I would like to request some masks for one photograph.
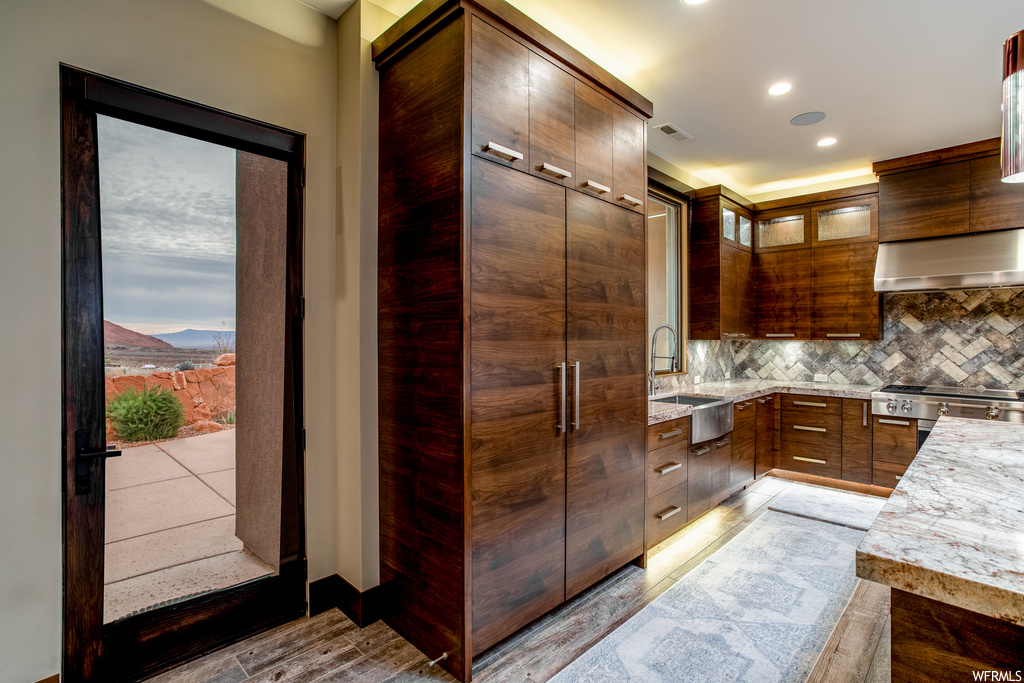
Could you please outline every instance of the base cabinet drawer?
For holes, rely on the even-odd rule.
[[[681,448],[685,456],[685,450],[689,443],[691,418],[687,416],[648,426],[647,446],[648,452],[670,447]]]
[[[647,498],[649,499],[686,482],[688,473],[687,452],[685,444],[672,448],[664,448],[649,452],[647,458]]]
[[[781,469],[837,479],[841,478],[842,466],[842,451],[840,446],[828,446],[812,445],[798,442],[790,443],[783,442],[781,452],[780,465]]]
[[[899,464],[876,460],[873,462],[872,475],[872,485],[888,488],[895,488],[908,468],[908,465]]]
[[[873,421],[872,439],[873,443],[873,460],[904,465],[909,465],[916,454],[918,434],[916,419],[907,418],[874,416]]]
[[[795,394],[781,394],[781,406],[784,411],[792,410],[837,416],[842,414],[842,399],[838,398]]]
[[[780,429],[780,436],[784,449],[787,442],[797,442],[820,446],[840,446],[842,437],[842,416],[823,413],[814,413],[783,408]]]
[[[687,521],[687,485],[684,483],[647,499],[646,536],[645,548],[650,549],[684,527]]]

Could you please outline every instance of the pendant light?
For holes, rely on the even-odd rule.
[[[1024,183],[1024,31],[1020,31],[1009,38],[1004,44],[1003,67],[1003,98],[1002,109],[1003,115],[1001,157],[1001,173],[1003,182],[1012,183]]]

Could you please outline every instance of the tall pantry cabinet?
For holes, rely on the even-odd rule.
[[[643,553],[646,415],[645,270],[646,124],[650,103],[501,0],[425,1],[372,44],[380,79],[380,165],[378,295],[381,582],[387,623],[461,680],[471,678],[473,657]]]

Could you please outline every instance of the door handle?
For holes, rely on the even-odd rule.
[[[580,363],[578,360],[574,365],[574,417],[573,428],[577,430],[581,428],[580,409]]]
[[[560,420],[556,428],[562,433],[567,432],[566,419],[567,387],[567,363],[563,362],[559,364],[560,378]]]
[[[107,444],[105,451],[91,452],[88,443],[88,430],[83,429],[75,431],[75,492],[77,496],[89,493],[90,487],[90,465],[96,460],[121,456],[122,452],[116,449],[116,444]]]

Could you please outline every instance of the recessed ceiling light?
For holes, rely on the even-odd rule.
[[[694,5],[701,4],[707,0],[683,0],[684,3],[690,5]]]
[[[784,82],[780,82],[771,86],[768,91],[770,95],[780,95],[784,94],[788,92],[792,89],[792,85],[788,83]]]
[[[812,125],[818,123],[826,118],[825,112],[815,111],[813,112],[807,112],[796,116],[791,119],[790,123],[795,126],[801,126]]]
[[[830,137],[826,137],[818,141],[817,145],[823,147],[830,146],[836,143],[838,141],[834,138]]]

